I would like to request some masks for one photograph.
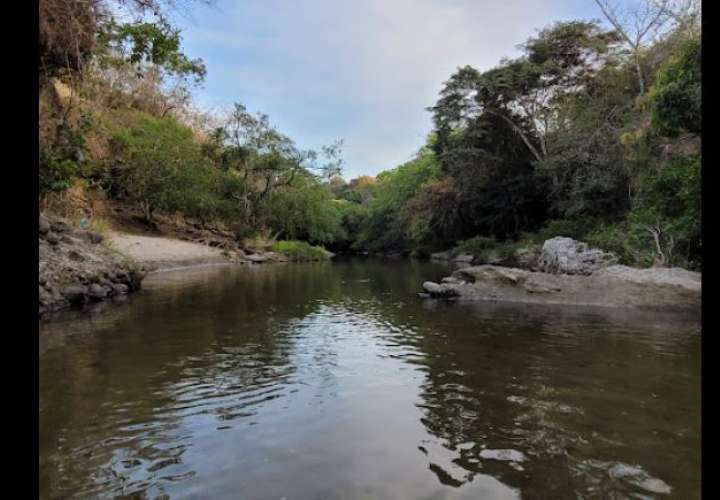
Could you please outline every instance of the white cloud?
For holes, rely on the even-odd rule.
[[[460,66],[469,64],[481,69],[493,67],[501,58],[517,55],[516,45],[524,41],[538,29],[562,17],[567,6],[560,0],[384,0],[277,0],[219,3],[217,12],[196,14],[197,22],[184,28],[184,39],[199,50],[208,65],[209,75],[203,102],[232,102],[233,98],[242,101],[250,108],[268,113],[273,121],[303,147],[315,147],[339,137],[345,138],[347,163],[346,175],[373,174],[407,160],[422,144],[430,128],[430,114],[424,109],[433,104],[444,81]]]

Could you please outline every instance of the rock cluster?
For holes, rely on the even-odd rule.
[[[618,263],[618,259],[614,254],[591,248],[585,243],[577,241],[567,237],[555,237],[544,242],[538,264],[538,270],[550,273],[555,273],[581,275],[589,275],[598,270]]]
[[[102,244],[103,236],[95,232],[73,228],[69,223],[58,219],[54,220],[41,215],[39,221],[39,315],[71,306],[96,302],[127,294],[140,288],[142,280],[146,274],[145,270],[130,260]]]
[[[590,275],[551,274],[520,269],[488,265],[468,267],[455,271],[452,276],[443,279],[442,283],[424,282],[423,287],[427,297],[466,300],[483,300],[528,303],[624,307],[634,308],[695,309],[699,307],[701,295],[701,278],[699,274],[682,269],[637,269],[619,265],[604,268]]]

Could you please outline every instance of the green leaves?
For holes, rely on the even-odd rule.
[[[699,133],[701,128],[701,47],[698,39],[690,39],[681,48],[680,52],[668,60],[658,72],[656,82],[650,90],[649,95],[652,106],[652,124],[659,134],[673,137],[684,131],[694,133]]]
[[[190,78],[196,83],[202,82],[206,74],[206,68],[201,59],[190,59],[180,49],[180,30],[172,26],[160,16],[156,22],[142,22],[122,24],[118,24],[112,21],[105,25],[100,38],[104,42],[103,46],[110,49],[110,53],[104,53],[105,64],[111,63],[119,55],[121,60],[127,60],[136,67],[137,74],[142,77],[145,66],[154,65],[162,68],[170,74],[184,78]]]
[[[129,123],[114,133],[111,142],[112,149],[111,168],[106,171],[105,183],[119,186],[123,193],[145,209],[147,218],[151,219],[154,210],[182,213],[187,216],[208,220],[216,217],[229,218],[240,211],[240,205],[228,196],[238,188],[237,181],[221,171],[216,170],[202,154],[200,148],[192,139],[192,131],[172,118],[155,118],[142,113],[131,114]]]

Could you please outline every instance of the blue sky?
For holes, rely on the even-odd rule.
[[[468,64],[482,70],[494,66],[501,58],[517,56],[516,46],[541,28],[557,20],[601,17],[592,0],[216,0],[215,6],[194,5],[191,12],[176,19],[183,32],[183,50],[191,57],[202,57],[209,71],[203,87],[194,93],[199,107],[218,112],[229,109],[233,102],[242,102],[249,110],[266,113],[278,129],[295,140],[300,148],[318,148],[337,139],[344,139],[345,178],[376,174],[409,160],[422,145],[431,127],[430,114],[424,109],[434,104],[441,86],[457,67]]]

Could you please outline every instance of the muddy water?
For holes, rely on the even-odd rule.
[[[697,317],[570,308],[456,304],[420,300],[416,295],[421,283],[449,274],[443,264],[353,260],[328,264],[216,267],[162,274],[148,279],[142,293],[97,312],[65,314],[42,326],[40,338],[40,498],[150,498],[315,499],[700,498],[700,337]]]

